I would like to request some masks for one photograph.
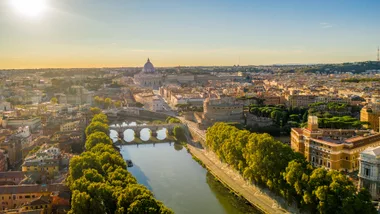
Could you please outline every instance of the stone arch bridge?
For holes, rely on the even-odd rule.
[[[151,131],[151,135],[155,137],[157,137],[157,131],[161,130],[165,128],[167,129],[168,134],[173,134],[173,131],[174,127],[179,126],[180,126],[183,128],[185,128],[183,124],[148,124],[146,125],[126,126],[110,125],[109,128],[110,131],[113,130],[117,132],[119,137],[122,138],[124,138],[124,132],[127,130],[133,130],[135,134],[135,137],[140,137],[140,133],[142,130],[147,128],[148,129]]]

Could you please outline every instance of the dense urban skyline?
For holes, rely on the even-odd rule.
[[[321,1],[315,2],[293,1],[272,1],[268,2],[252,1],[190,1],[116,1],[84,0],[80,1],[34,0],[34,2],[45,2],[45,6],[31,11],[34,6],[24,8],[14,5],[11,0],[2,0],[0,4],[0,68],[88,67],[140,66],[148,56],[152,58],[157,66],[198,65],[231,65],[235,64],[250,65],[285,63],[325,63],[375,60],[377,47],[379,43],[378,36],[380,32],[376,25],[380,17],[378,10],[380,2],[372,0],[360,1]]]

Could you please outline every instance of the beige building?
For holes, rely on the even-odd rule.
[[[311,104],[315,102],[315,98],[317,98],[313,95],[289,95],[287,98],[287,102],[288,106],[295,107],[308,107],[310,103]]]
[[[380,146],[380,134],[376,132],[365,130],[341,129],[322,129],[318,128],[318,118],[314,116],[309,116],[307,128],[292,128],[291,133],[291,146],[294,151],[299,152],[304,155],[307,160],[315,167],[323,167],[327,169],[331,169],[351,172],[359,169],[359,154],[367,148],[369,147]]]
[[[80,121],[72,121],[74,122],[70,122],[60,125],[60,131],[62,132],[71,131],[78,130],[80,126]]]
[[[202,114],[194,114],[197,122],[200,128],[204,129],[212,125],[216,122],[229,122],[244,123],[244,118],[243,116],[244,112],[243,105],[236,102],[235,98],[227,97],[216,99],[205,98],[207,99],[204,102],[203,108],[204,110]]]
[[[379,131],[380,110],[380,97],[378,96],[373,96],[369,102],[367,106],[363,107],[360,113],[360,120],[363,122],[367,122],[369,123],[368,128],[370,128],[376,131]]]

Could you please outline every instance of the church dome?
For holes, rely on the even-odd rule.
[[[149,57],[148,59],[144,66],[143,71],[143,72],[148,73],[154,73],[155,71],[155,69],[152,63],[151,64]]]

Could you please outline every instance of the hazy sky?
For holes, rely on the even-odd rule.
[[[315,63],[375,60],[377,47],[380,43],[380,0],[320,0],[316,1],[302,0],[141,0],[46,0],[48,7],[37,16],[32,17],[20,12],[10,4],[12,0],[0,0],[0,68],[82,67],[125,66],[142,66],[149,56],[155,66],[200,65],[231,65],[238,64],[247,65],[286,63]]]

